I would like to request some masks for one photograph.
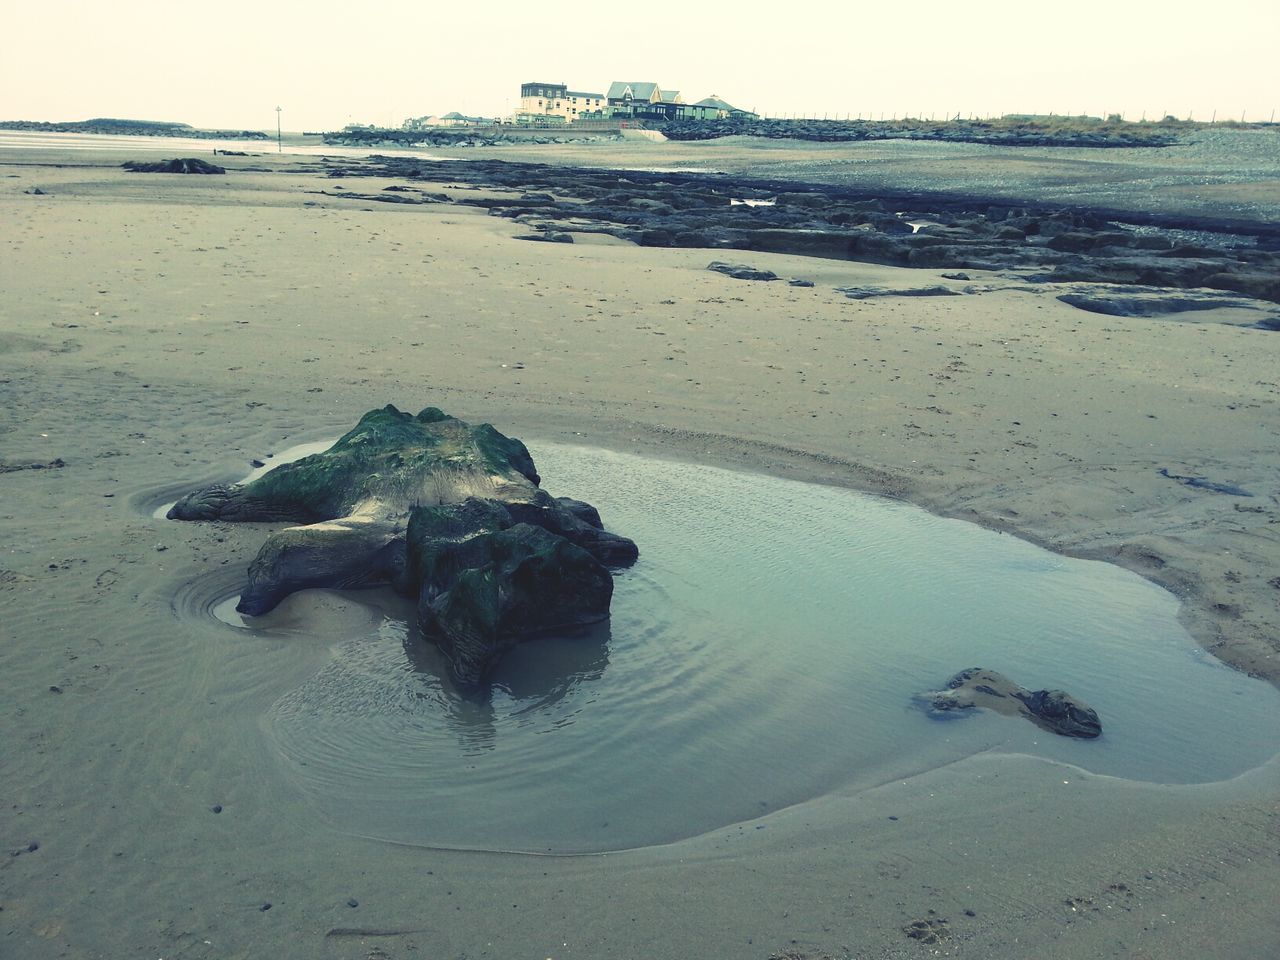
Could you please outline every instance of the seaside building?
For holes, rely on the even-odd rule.
[[[466,116],[454,111],[437,118],[437,126],[485,126],[492,125],[495,121],[491,118]]]
[[[679,91],[662,89],[658,84],[649,82],[615,82],[610,85],[607,97],[610,116],[667,121],[678,120],[711,120],[735,118],[751,119],[757,117],[754,113],[734,107],[715,94],[693,104],[685,103]]]
[[[685,102],[679,90],[665,89],[655,82],[613,81],[606,94],[570,90],[564,83],[529,82],[522,84],[520,106],[510,119],[515,123],[525,125],[563,124],[586,119],[628,119],[664,121],[685,120],[751,119],[757,117],[754,113],[734,107],[715,94],[692,104]]]
[[[691,118],[696,119],[758,119],[758,115],[753,112],[734,107],[715,94],[713,94],[691,106],[698,112],[691,114]]]
[[[402,129],[411,131],[439,127],[466,126],[488,126],[497,122],[490,118],[464,116],[458,112],[454,111],[440,116],[434,115],[406,119],[402,125]]]
[[[611,116],[660,119],[675,119],[679,107],[684,106],[679,90],[661,90],[658,84],[651,82],[626,82],[616,81],[611,84],[607,94],[607,108]]]
[[[604,94],[569,90],[566,84],[530,82],[521,85],[521,102],[515,116],[516,121],[521,123],[544,122],[563,122],[570,123],[578,119],[596,119],[604,116],[606,102]]]

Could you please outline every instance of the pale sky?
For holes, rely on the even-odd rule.
[[[1131,119],[1164,115],[1267,120],[1280,105],[1280,0],[1075,0],[1065,4],[1025,0],[924,0],[655,3],[489,1],[437,5],[427,0],[312,1],[304,5],[263,0],[220,0],[194,4],[162,0],[50,0],[8,4],[0,47],[0,120],[77,120],[100,116],[186,122],[203,128],[274,129],[278,104],[288,131],[336,129],[352,121],[397,126],[407,117],[458,111],[487,117],[509,113],[517,104],[522,81],[566,82],[572,89],[603,93],[612,80],[654,81],[692,102],[714,93],[741,107],[768,114],[905,115],[1122,112]]]

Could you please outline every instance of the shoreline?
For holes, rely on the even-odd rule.
[[[406,206],[309,193],[335,187],[304,155],[224,178],[128,174],[99,167],[0,167],[0,204],[13,228],[2,249],[11,269],[0,336],[6,464],[65,464],[5,473],[0,597],[13,638],[0,652],[12,694],[3,707],[8,791],[0,872],[0,929],[26,957],[349,957],[378,946],[390,955],[772,958],[917,957],[925,951],[1014,958],[1032,941],[1062,958],[1167,956],[1175,948],[1230,958],[1263,955],[1280,941],[1273,903],[1280,824],[1280,758],[1225,782],[1179,787],[1086,775],[1055,763],[990,751],[863,792],[837,792],[675,845],[566,861],[398,848],[341,834],[311,810],[264,741],[258,718],[331,655],[302,639],[245,639],[174,612],[183,583],[248,564],[262,536],[234,525],[175,525],[142,514],[147,497],[240,471],[252,458],[343,430],[366,408],[435,406],[510,434],[636,451],[884,493],[1075,556],[1109,559],[1198,597],[1188,627],[1213,654],[1277,683],[1276,490],[1280,392],[1273,379],[1280,339],[1218,309],[1184,320],[1093,316],[1010,279],[978,273],[973,296],[847,300],[845,284],[908,288],[942,282],[934,271],[756,252],[742,255],[755,265],[814,281],[812,289],[740,281],[705,270],[712,251],[637,247],[614,238],[563,244],[517,242],[520,224],[457,204]],[[1252,500],[1194,489],[1158,475],[1158,467],[1245,486]],[[359,614],[328,596],[319,609],[340,624]],[[483,193],[444,182],[437,189],[457,197]]]

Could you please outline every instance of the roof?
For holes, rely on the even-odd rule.
[[[736,109],[721,98],[714,94],[697,102],[694,106],[706,107],[731,111]]]
[[[597,93],[577,91],[569,90],[567,96],[576,97],[601,99],[605,99],[605,95],[601,93]]]
[[[650,100],[655,92],[659,90],[658,84],[650,82],[624,82],[614,81],[610,86],[608,93],[608,99],[623,99],[629,94],[634,100]]]

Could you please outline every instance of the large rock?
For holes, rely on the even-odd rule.
[[[920,695],[931,711],[941,714],[980,707],[1011,715],[1023,715],[1044,729],[1062,736],[1090,739],[1098,737],[1103,730],[1095,710],[1060,690],[1027,690],[996,671],[976,667],[962,671],[951,678],[945,689]]]
[[[198,158],[176,158],[171,160],[153,161],[128,161],[122,164],[123,168],[133,172],[194,174],[218,175],[226,173],[226,169]]]
[[[540,479],[525,445],[485,424],[473,427],[431,407],[414,416],[390,406],[368,413],[326,452],[281,466],[247,484],[215,485],[184,496],[167,514],[171,519],[301,523],[272,533],[251,564],[237,610],[248,615],[266,614],[288,595],[303,588],[391,586],[416,600],[424,634],[439,643],[462,684],[480,683],[508,648],[526,638],[607,618],[613,583],[608,568],[632,564],[639,554],[632,540],[605,531],[595,508],[576,500],[554,498],[539,488]]]
[[[450,661],[456,679],[465,684],[480,683],[509,648],[529,637],[579,628],[607,618],[614,584],[610,572],[585,550],[543,528],[521,523],[497,531],[480,533],[433,552],[429,576],[424,579],[418,603],[419,620],[425,635],[434,638]]]

